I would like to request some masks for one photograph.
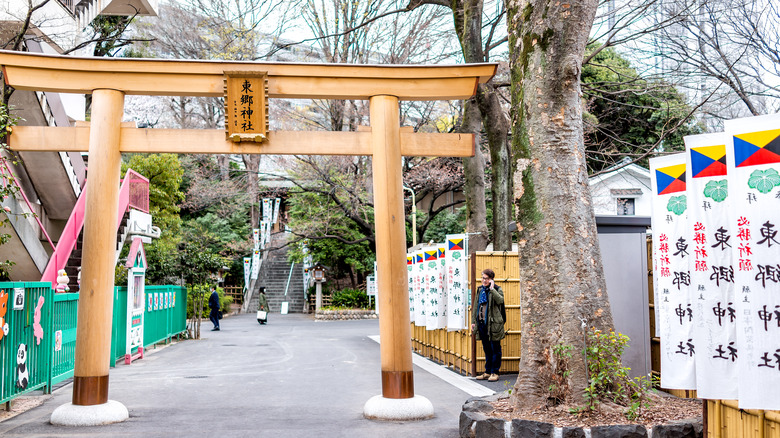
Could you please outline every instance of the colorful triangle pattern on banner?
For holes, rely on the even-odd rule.
[[[437,260],[437,255],[438,251],[439,250],[435,249],[431,251],[425,251],[425,261]]]
[[[734,145],[735,167],[743,167],[774,163],[780,162],[780,129],[769,130],[742,134],[734,136]]]
[[[410,255],[408,256],[407,257],[407,265],[411,265],[414,264],[414,256]]]
[[[658,194],[662,195],[679,192],[682,192],[686,190],[685,177],[685,163],[656,169],[656,178]]]
[[[464,248],[464,239],[449,239],[448,242],[448,250],[463,250]]]
[[[438,259],[443,259],[445,256],[445,246],[444,248],[443,246],[438,248],[438,253],[437,255]]]
[[[422,255],[419,254],[415,254],[415,262],[413,263],[419,263],[423,261]]]
[[[714,145],[694,148],[691,148],[691,165],[692,176],[696,178],[718,176],[723,176],[727,175],[726,157],[726,145]]]

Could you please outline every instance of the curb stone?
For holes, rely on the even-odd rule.
[[[513,419],[511,422],[510,438],[553,438],[554,430],[555,429],[553,425],[549,423],[520,419]]]
[[[475,412],[462,411],[460,415],[459,422],[459,436],[462,438],[475,438],[475,427],[477,422],[486,420],[487,418],[485,415]]]
[[[315,318],[316,321],[345,320],[377,319],[378,315],[372,310],[368,310],[349,309],[345,310],[320,310],[316,311]]]
[[[477,421],[475,427],[475,438],[503,438],[506,436],[505,431],[505,421],[497,418],[486,418],[485,420]]]
[[[574,438],[703,438],[703,427],[701,417],[676,421],[668,424],[655,426],[649,432],[643,425],[633,424],[595,426],[591,428],[573,427],[567,427],[559,428],[549,423],[518,419],[507,421],[486,416],[492,409],[491,402],[506,398],[508,394],[498,393],[490,396],[469,398],[462,407],[459,424],[459,438],[551,438],[555,437]]]

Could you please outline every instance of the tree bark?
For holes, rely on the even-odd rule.
[[[491,184],[492,203],[493,247],[494,251],[508,251],[512,249],[512,234],[507,227],[512,218],[512,197],[513,187],[510,143],[508,137],[509,123],[503,109],[500,104],[497,92],[491,83],[479,85],[476,96],[480,110],[490,150],[491,159],[490,168],[492,177]]]
[[[511,235],[506,226],[511,219],[512,205],[511,201],[512,185],[511,151],[508,141],[509,125],[492,84],[479,84],[474,102],[469,101],[465,103],[463,127],[472,126],[469,131],[479,137],[480,127],[474,118],[480,118],[486,133],[491,157],[492,170],[491,190],[493,205],[493,238],[494,250],[511,250]],[[485,62],[486,58],[482,38],[482,20],[483,4],[482,0],[456,0],[452,5],[454,23],[461,46],[465,61],[471,63]],[[466,180],[464,191],[466,198],[468,217],[467,232],[484,233],[485,239],[487,235],[484,189],[485,162],[480,150],[478,141],[476,155],[473,159],[464,159],[464,176]],[[488,242],[482,243],[482,235],[471,237],[470,248],[476,250],[483,250]],[[476,194],[478,188],[484,192]],[[485,221],[484,225],[477,222],[481,220]],[[478,170],[477,163],[481,166]]]
[[[575,402],[579,402],[587,381],[583,332],[586,327],[612,328],[612,318],[606,291],[586,168],[580,95],[580,70],[585,47],[597,6],[597,0],[562,2],[550,0],[507,0],[512,90],[512,144],[515,160],[514,197],[519,232],[522,323],[522,333],[520,371],[512,394],[517,407],[538,406],[546,400],[547,384],[540,376],[540,370],[549,365],[544,352],[557,344],[572,345],[574,353],[569,361],[569,384]]]
[[[469,251],[482,251],[486,248],[488,241],[488,232],[486,218],[485,185],[484,175],[485,163],[480,144],[480,113],[473,100],[469,100],[464,103],[463,120],[459,131],[475,133],[475,157],[463,157],[464,187],[464,194],[466,202],[467,221],[466,232],[470,233],[468,237]]]

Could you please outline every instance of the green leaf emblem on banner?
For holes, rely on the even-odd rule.
[[[453,251],[452,254],[453,259],[457,260],[461,258],[462,257],[460,252],[458,251]]]
[[[748,186],[759,191],[760,193],[765,194],[769,193],[772,189],[780,184],[780,174],[778,174],[777,170],[771,168],[764,170],[757,170],[752,172],[748,181]]]
[[[432,261],[430,261],[428,265],[431,268],[435,268],[436,266],[436,262]]]
[[[722,202],[727,198],[728,194],[728,185],[726,179],[718,181],[709,181],[706,185],[703,192],[704,196],[712,199],[716,202]]]
[[[667,210],[677,215],[684,213],[687,207],[687,202],[685,194],[680,196],[675,196],[671,197],[667,205]]]

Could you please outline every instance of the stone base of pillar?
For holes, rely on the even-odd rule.
[[[68,403],[60,406],[53,411],[50,421],[53,425],[68,426],[95,426],[121,422],[126,421],[129,417],[129,413],[126,407],[120,402],[110,400],[106,403],[97,405],[91,405],[85,406]]]
[[[417,394],[412,398],[392,399],[377,395],[368,400],[364,406],[363,414],[365,418],[370,419],[404,421],[411,421],[428,419],[434,417],[434,408],[430,401],[426,398]]]

